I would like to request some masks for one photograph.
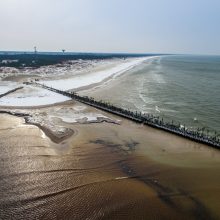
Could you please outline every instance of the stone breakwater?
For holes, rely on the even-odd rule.
[[[23,87],[20,87],[13,89],[6,92],[7,93],[0,94],[0,98],[1,98],[9,94],[17,91],[18,90],[23,89]]]
[[[135,112],[115,106],[109,103],[104,102],[102,101],[98,101],[93,98],[86,96],[79,96],[77,93],[73,92],[62,91],[51,87],[49,87],[39,83],[25,82],[25,84],[29,84],[43,88],[63,95],[71,98],[80,102],[99,109],[108,112],[125,118],[133,121],[137,123],[140,123],[172,133],[182,137],[187,138],[200,143],[206,144],[208,145],[219,149],[220,147],[220,138],[216,135],[209,135],[204,133],[203,129],[191,130],[184,127],[186,126],[180,126],[180,124],[175,124],[172,120],[172,123],[168,123],[163,121],[163,119],[159,119],[159,118],[149,114],[143,114],[140,112]]]

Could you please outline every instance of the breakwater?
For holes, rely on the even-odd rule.
[[[7,92],[3,94],[0,94],[0,98],[4,97],[5,96],[18,90],[23,89],[23,87],[20,87],[10,90]]]
[[[8,114],[13,116],[26,118],[27,117],[31,115],[23,113],[12,112],[4,110],[0,110],[0,114]]]
[[[181,126],[180,123],[176,124],[172,121],[171,123],[165,122],[161,119],[150,114],[143,114],[140,112],[135,112],[115,106],[109,103],[101,101],[98,101],[91,97],[85,96],[81,96],[74,92],[62,91],[39,83],[27,82],[24,84],[31,84],[63,95],[71,98],[82,103],[99,109],[119,116],[133,121],[139,123],[159,129],[187,138],[200,143],[206,144],[213,147],[220,149],[220,139],[215,132],[215,135],[211,135],[205,134],[204,129],[191,130],[186,128],[185,126]]]

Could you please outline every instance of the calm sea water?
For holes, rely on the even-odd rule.
[[[220,135],[220,56],[164,56],[162,57],[158,57],[144,63],[140,66],[135,68],[125,75],[109,89],[110,93],[104,93],[103,100],[105,95],[105,97],[116,104],[134,110],[138,110],[160,116],[169,121],[173,120],[178,123],[184,124],[188,127],[193,128],[198,127],[202,127],[212,131],[216,130]]]

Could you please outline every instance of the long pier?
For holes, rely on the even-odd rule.
[[[201,143],[220,149],[220,141],[219,137],[206,135],[202,132],[198,132],[203,130],[202,129],[198,129],[198,131],[189,130],[184,127],[180,127],[180,125],[175,125],[173,122],[171,123],[164,122],[163,120],[159,120],[159,118],[149,114],[143,114],[140,112],[135,112],[118,107],[108,103],[102,101],[98,101],[93,98],[86,96],[81,96],[74,92],[71,92],[63,91],[38,83],[27,82],[24,84],[29,84],[49,90],[63,95],[71,98],[82,103],[96,108],[119,116],[133,121],[137,123],[139,123],[156,128],[162,130],[166,131],[185,138]]]

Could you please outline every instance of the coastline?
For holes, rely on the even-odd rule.
[[[66,140],[75,134],[75,132],[71,129],[66,129],[65,132],[63,132],[59,134],[56,132],[54,132],[50,129],[45,126],[41,125],[40,123],[36,123],[29,121],[28,117],[30,117],[30,115],[29,114],[14,112],[12,112],[8,110],[0,110],[0,115],[4,117],[4,115],[8,115],[21,118],[23,119],[26,125],[32,125],[37,127],[53,142],[57,144],[59,144]]]
[[[10,217],[23,218],[43,217],[51,218],[56,217],[62,219],[64,215],[70,219],[84,219],[89,218],[100,219],[151,219],[155,218],[172,219],[218,219],[220,215],[218,206],[220,187],[220,152],[205,145],[159,130],[133,122],[119,116],[104,112],[95,108],[86,106],[76,101],[72,100],[45,106],[13,107],[0,107],[0,110],[19,113],[22,118],[27,117],[26,123],[15,116],[0,114],[0,144],[1,148],[0,161],[0,191],[1,195],[0,202],[0,218]],[[115,75],[111,75],[106,82],[113,79]],[[87,87],[102,86],[103,81],[98,85],[94,85]]]
[[[100,84],[106,81],[106,79],[111,79],[118,76],[131,69],[143,62],[153,58],[155,57],[146,57],[144,58],[135,58],[137,59],[132,58],[128,63],[127,59],[126,62],[118,65],[109,69],[107,69],[100,71],[95,72],[91,72],[87,75],[77,76],[73,78],[68,78],[63,80],[49,81],[40,81],[40,83],[44,84],[51,87],[62,90],[72,90],[76,89],[78,90],[81,88],[92,87],[94,83],[95,85]]]
[[[85,96],[81,96],[77,94],[63,91],[50,87],[37,83],[33,84],[34,86],[46,89],[65,96],[70,97],[75,100],[79,102],[103,111],[106,112],[119,116],[123,118],[129,119],[132,121],[158,129],[186,138],[192,140],[196,142],[202,143],[216,148],[219,149],[220,145],[220,140],[214,136],[204,135],[203,133],[195,132],[194,130],[186,129],[184,125],[183,129],[180,125],[175,124],[172,120],[172,123],[164,123],[162,118],[162,120],[161,120],[154,116],[149,114],[143,114],[140,112],[136,112],[125,109],[115,106],[110,103],[101,101],[98,101],[93,98],[92,98]],[[201,130],[199,127],[197,130]]]
[[[161,56],[148,56],[150,57],[143,58],[143,60],[134,65],[131,66],[127,69],[122,70],[117,73],[112,72],[112,74],[106,78],[105,77],[102,81],[98,82],[83,86],[77,87],[79,88],[68,89],[65,91],[75,92],[86,95],[91,94],[88,96],[91,96],[95,93],[92,91],[98,89],[98,92],[102,92],[102,88],[105,87],[106,87],[106,85],[112,84],[113,80],[123,77],[125,74],[134,68],[138,67],[138,65],[143,64],[141,63],[146,62],[152,59],[154,59],[159,57]]]
[[[98,60],[94,67],[89,67],[90,63],[89,64],[88,60],[86,64],[79,64],[80,70],[77,69],[77,65],[74,74],[74,69],[68,73],[68,66],[67,66],[63,76],[60,72],[61,70],[56,69],[58,67],[54,67],[57,72],[60,74],[54,76],[52,73],[53,68],[48,66],[49,70],[45,69],[46,73],[49,71],[49,75],[45,74],[42,75],[42,78],[36,77],[33,78],[33,74],[34,73],[30,72],[30,77],[25,79],[28,81],[32,81],[36,79],[41,82],[47,85],[54,82],[56,86],[60,87],[64,90],[75,91],[81,91],[93,88],[109,82],[113,80],[113,79],[122,75],[133,68],[137,66],[142,63],[155,57],[144,57],[140,58],[132,58],[111,60],[103,62]],[[17,86],[24,86],[24,87],[21,92],[17,92],[4,98],[0,99],[0,105],[5,107],[6,106],[12,106],[20,108],[24,106],[44,106],[51,105],[62,102],[67,100],[67,98],[62,97],[57,94],[51,93],[48,91],[23,85],[21,81],[17,83],[14,82],[13,73],[8,74],[4,73],[6,78],[10,77],[11,81],[5,81],[1,81],[2,86],[0,88],[2,91],[6,92],[13,88]],[[15,79],[25,74],[21,72],[14,75]],[[51,77],[55,77],[55,80],[51,81],[49,80]],[[49,79],[45,81],[42,79],[47,79],[49,76]],[[36,103],[36,99],[38,100]]]

